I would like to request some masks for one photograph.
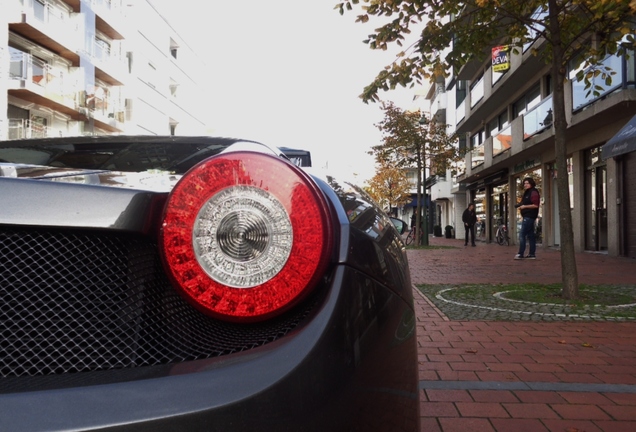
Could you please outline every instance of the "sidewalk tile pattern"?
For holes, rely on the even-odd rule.
[[[579,321],[532,322],[510,321],[455,320],[450,318],[422,293],[414,288],[417,328],[421,397],[421,431],[514,431],[607,432],[636,431],[636,322]],[[537,261],[521,262],[511,259],[517,251],[512,247],[481,243],[475,248],[464,248],[461,240],[432,238],[430,244],[454,247],[450,249],[435,249],[407,250],[413,284],[511,283],[516,282],[557,283],[561,280],[559,251],[539,248]],[[601,254],[577,253],[579,282],[587,284],[636,284],[636,260],[611,257]]]

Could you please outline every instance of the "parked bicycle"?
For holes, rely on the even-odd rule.
[[[502,245],[509,245],[510,243],[510,239],[507,226],[500,219],[499,224],[499,225],[496,232],[495,237],[497,244]]]
[[[409,245],[414,241],[415,237],[415,226],[413,226],[410,230],[405,240],[405,244],[408,245]],[[421,231],[420,236],[421,239],[420,244],[424,243],[423,242],[423,232],[420,230]]]

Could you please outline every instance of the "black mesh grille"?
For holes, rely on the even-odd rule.
[[[185,302],[170,285],[161,267],[156,245],[144,238],[106,233],[62,232],[0,229],[0,377],[38,376],[158,365],[213,357],[245,350],[273,341],[289,332],[308,314],[313,302],[309,302],[282,317],[264,324],[242,325],[221,322],[202,315]]]

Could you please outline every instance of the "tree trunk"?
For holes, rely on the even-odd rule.
[[[553,38],[553,55],[551,71],[552,81],[554,86],[553,101],[553,115],[555,134],[555,149],[557,178],[556,180],[558,196],[558,214],[560,226],[560,239],[562,282],[562,296],[567,299],[575,299],[578,295],[578,276],[574,245],[574,241],[567,167],[566,133],[567,127],[565,105],[564,85],[566,77],[566,65],[562,65],[564,55],[559,36],[560,32],[558,20],[556,0],[549,0],[550,32]]]

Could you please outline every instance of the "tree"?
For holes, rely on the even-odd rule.
[[[389,210],[394,207],[400,207],[411,201],[409,192],[410,188],[410,184],[404,171],[394,166],[381,163],[376,170],[376,172],[369,182],[369,186],[367,190],[372,197],[383,207],[388,207]]]
[[[419,232],[422,226],[426,234],[426,216],[422,222],[422,207],[426,200],[425,176],[427,167],[433,173],[444,172],[462,157],[455,143],[457,138],[446,133],[446,126],[433,122],[419,111],[404,111],[391,102],[383,102],[384,119],[376,125],[382,133],[382,144],[372,147],[370,154],[374,156],[379,166],[390,166],[402,171],[406,168],[415,168],[417,175],[416,238],[416,245],[419,245],[421,236],[426,246],[428,242],[428,235],[420,236]]]
[[[597,76],[611,81],[612,71],[602,66],[601,61],[609,54],[625,54],[634,47],[633,26],[636,0],[363,0],[364,6],[357,0],[347,0],[336,5],[341,14],[357,5],[363,10],[355,21],[363,23],[369,22],[370,17],[388,17],[390,21],[374,30],[366,41],[372,49],[386,50],[392,42],[401,47],[414,26],[419,34],[409,49],[398,54],[398,59],[379,73],[370,85],[365,87],[361,97],[366,102],[378,100],[378,91],[420,83],[426,79],[433,79],[459,69],[471,60],[485,60],[494,45],[508,45],[513,47],[513,54],[526,43],[533,43],[533,53],[551,65],[550,72],[553,87],[553,121],[555,137],[556,168],[559,173],[567,172],[565,93],[564,89],[569,64],[579,59],[591,67],[576,77],[586,82],[590,91],[597,92],[590,79]],[[558,203],[560,226],[563,298],[570,299],[578,297],[578,275],[575,258],[572,220],[567,176],[559,175],[557,179]]]

